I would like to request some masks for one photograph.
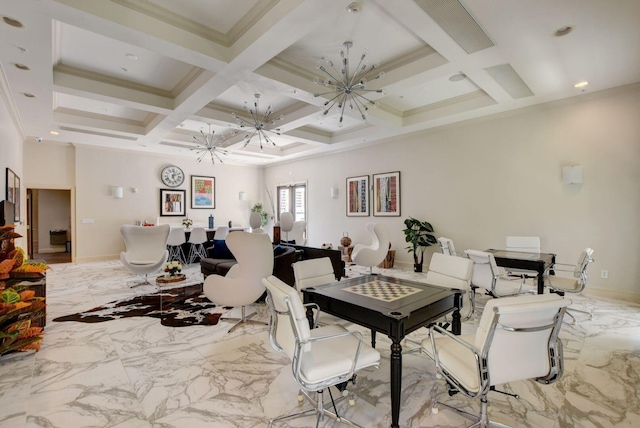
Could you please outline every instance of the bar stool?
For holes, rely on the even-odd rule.
[[[207,257],[205,248],[204,244],[207,240],[206,230],[202,227],[197,227],[192,229],[188,242],[191,244],[189,252],[188,263],[190,264],[194,262],[197,257],[201,259]]]
[[[183,228],[172,228],[170,231],[169,236],[167,240],[167,248],[169,251],[169,260],[173,261],[174,260],[180,261],[182,264],[186,264],[186,258],[183,250],[182,245],[186,243],[186,236],[185,232]]]

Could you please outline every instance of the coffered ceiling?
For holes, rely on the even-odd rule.
[[[66,142],[196,158],[192,136],[212,129],[228,152],[224,162],[261,165],[371,144],[379,140],[469,119],[640,81],[640,0],[379,0],[131,0],[0,0],[0,87],[14,123],[26,139]],[[364,122],[357,111],[346,110],[342,125],[336,112],[323,115],[325,98],[313,94],[327,90],[313,81],[323,74],[315,67],[328,57],[340,64],[339,51],[346,40],[352,42],[349,58],[353,69],[364,52],[368,63],[378,62],[384,76],[368,83],[368,89],[383,89],[369,94],[375,103]],[[281,134],[267,133],[277,145],[264,144],[262,151],[255,137],[245,148],[244,130],[235,123],[232,113],[246,118],[245,103],[253,108],[254,94],[260,94],[258,113],[263,113],[269,105],[282,120],[264,126]],[[567,26],[573,30],[563,37],[553,34]],[[588,87],[574,88],[579,81],[589,81]]]

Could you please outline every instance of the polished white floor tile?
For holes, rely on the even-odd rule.
[[[266,427],[270,418],[300,410],[296,398],[298,389],[291,374],[288,358],[272,349],[269,343],[267,327],[249,324],[227,333],[231,323],[221,322],[217,326],[165,327],[155,318],[130,318],[91,324],[69,322],[57,323],[51,319],[109,302],[155,291],[153,285],[130,288],[125,284],[135,279],[116,260],[102,262],[54,265],[47,277],[48,320],[42,351],[8,355],[0,359],[0,428],[70,427],[83,427]],[[495,393],[490,394],[490,415],[494,420],[516,426],[539,427],[640,427],[640,306],[629,303],[578,296],[573,298],[575,307],[592,310],[593,321],[578,313],[576,325],[565,324],[561,333],[565,357],[565,375],[552,385],[542,385],[532,381],[515,382],[500,388],[519,395],[519,399]],[[478,404],[459,395],[448,397],[444,381],[436,379],[434,363],[421,353],[403,355],[403,390],[400,422],[403,427],[456,427],[469,425],[467,420],[445,409],[431,415],[431,406],[436,396],[475,414]],[[357,396],[355,407],[340,403],[345,416],[366,427],[386,427],[390,425],[389,364],[390,340],[378,334],[378,348],[382,354],[381,368],[361,371],[356,386],[349,387]],[[383,274],[424,281],[424,275],[397,268],[377,270]],[[314,424],[311,417],[282,422],[278,427],[306,427]],[[258,319],[269,320],[264,304],[257,304]],[[473,333],[478,324],[470,321],[463,324],[463,333]],[[365,272],[361,267],[349,267],[346,275],[353,277]],[[418,341],[426,337],[426,328],[412,334],[411,338]],[[343,322],[351,328],[359,328],[367,340],[371,339],[369,331]],[[199,275],[197,265],[185,269],[189,275]],[[342,425],[329,419],[322,426],[337,427]],[[407,351],[417,346],[407,341],[403,346]]]

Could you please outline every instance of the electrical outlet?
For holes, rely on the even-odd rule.
[[[608,277],[608,270],[601,270],[601,278],[607,279]]]

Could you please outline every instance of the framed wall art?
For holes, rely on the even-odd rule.
[[[347,205],[346,216],[369,216],[369,175],[364,176],[350,177],[346,179],[346,191]]]
[[[373,174],[373,216],[400,216],[400,172],[388,172],[390,173]]]
[[[186,190],[166,189],[160,189],[160,216],[185,216],[186,213],[185,209],[186,195]]]
[[[6,170],[6,184],[5,199],[9,202],[13,203],[15,208],[15,216],[14,221],[19,223],[20,219],[20,179],[11,169],[7,167]]]
[[[197,176],[191,175],[191,209],[215,209],[215,177]]]

